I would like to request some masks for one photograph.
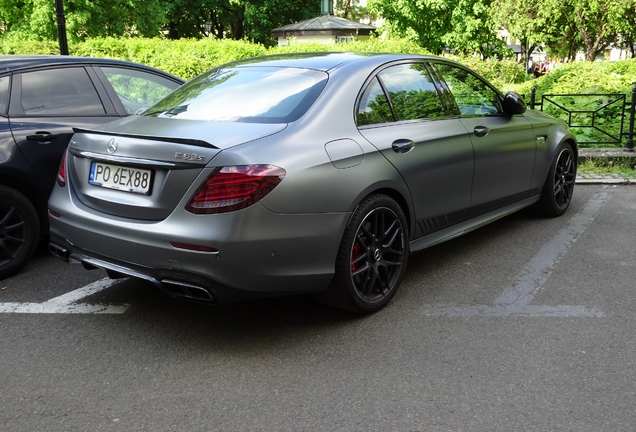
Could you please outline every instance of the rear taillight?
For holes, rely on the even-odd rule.
[[[67,176],[66,167],[66,151],[65,151],[62,157],[59,168],[56,181],[59,186],[64,187],[66,184],[66,174]]]
[[[229,212],[246,208],[261,200],[281,182],[285,175],[285,170],[274,165],[249,165],[244,166],[219,167],[213,171],[195,193],[186,207],[187,211],[197,214],[209,214]]]

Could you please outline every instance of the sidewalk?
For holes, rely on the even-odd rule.
[[[616,149],[604,148],[589,149],[581,148],[579,150],[579,163],[587,159],[602,159],[600,158],[611,160],[634,159],[636,163],[636,152],[626,152],[619,148]],[[600,175],[589,173],[578,173],[576,179],[576,184],[636,184],[636,177],[629,177],[616,174],[606,175]]]

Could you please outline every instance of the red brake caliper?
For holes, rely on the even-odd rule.
[[[351,266],[351,271],[354,272],[359,268],[360,268],[360,263],[354,263],[355,259],[356,260],[360,253],[359,252],[359,246],[355,243],[352,249],[351,258],[352,265]]]

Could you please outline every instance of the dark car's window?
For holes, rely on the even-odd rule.
[[[0,115],[5,115],[7,111],[8,104],[9,98],[9,90],[10,76],[0,77]]]
[[[25,114],[30,115],[84,116],[99,115],[105,114],[104,108],[92,83],[84,68],[64,68],[22,73],[21,105]]]
[[[327,81],[327,73],[311,70],[271,67],[237,67],[239,68],[214,69],[199,76],[173,92],[142,115],[150,116],[213,121],[232,121],[262,123],[287,123],[299,119],[313,103],[324,87]]]
[[[137,113],[140,109],[144,109],[153,105],[166,96],[173,90],[179,87],[180,84],[160,76],[147,72],[125,68],[111,67],[100,67],[122,103],[129,114]]]
[[[446,114],[436,89],[424,65],[419,63],[401,64],[385,69],[378,74],[378,79],[382,81],[388,93],[396,120],[400,121],[404,120],[427,119],[445,116]],[[385,96],[375,78],[365,91],[358,106],[357,117],[358,125],[378,123],[394,120],[385,113],[390,111]]]
[[[462,115],[491,115],[504,113],[499,96],[495,90],[490,87],[487,83],[474,74],[462,68],[447,64],[437,63],[435,68],[447,84],[453,96]]]

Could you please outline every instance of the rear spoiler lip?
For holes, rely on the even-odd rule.
[[[156,141],[176,143],[199,147],[218,149],[221,149],[208,142],[202,140],[185,138],[166,137],[143,135],[130,134],[107,131],[102,131],[78,128],[73,128],[74,133],[80,133],[106,135],[120,137],[142,139]]]

